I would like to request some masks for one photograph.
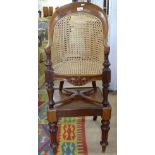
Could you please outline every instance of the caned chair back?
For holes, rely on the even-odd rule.
[[[84,10],[84,7],[77,7],[75,12],[75,10],[65,14],[60,13],[61,17],[57,20],[52,20],[56,22],[53,25],[53,30],[48,31],[53,35],[49,37],[49,43],[51,42],[52,46],[51,47],[51,59],[54,70],[55,73],[60,74],[79,76],[84,75],[97,75],[102,74],[102,71],[104,59],[104,46],[106,45],[107,37],[107,23],[106,18],[104,13],[99,10],[101,15],[96,15],[92,13],[89,9]],[[98,7],[90,3],[89,6],[93,6]],[[57,13],[59,15],[60,8]],[[79,10],[83,8],[83,11]],[[55,19],[59,17],[55,16]],[[48,28],[50,29],[51,24]],[[102,21],[102,17],[104,17],[103,19]]]

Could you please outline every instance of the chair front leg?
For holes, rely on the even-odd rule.
[[[46,57],[47,55],[45,66],[46,64],[45,75],[46,86],[48,94],[49,102],[48,102],[50,110],[52,107],[53,109],[54,104],[55,104],[53,99],[54,91],[54,75],[52,66],[51,57],[51,47],[50,46],[48,47],[45,48]]]
[[[106,148],[106,147],[108,144],[108,133],[110,129],[109,125],[110,126],[111,111],[111,107],[109,103],[108,98],[109,88],[108,90],[109,85],[109,81],[104,79],[102,80],[103,88],[103,100],[102,102],[103,108],[101,124],[102,138],[100,143],[102,147],[102,151],[105,152]],[[110,74],[109,73],[111,72],[108,72],[104,75],[107,75],[108,78]]]
[[[47,91],[49,100],[48,104],[50,109],[53,108],[53,107],[55,103],[53,99],[54,93],[54,81],[53,80],[49,82],[47,82],[47,86],[46,84],[47,88]]]
[[[104,107],[103,110],[102,114],[101,118],[102,116],[101,125],[101,132],[102,130],[101,142],[100,143],[102,147],[102,151],[105,152],[106,148],[106,147],[108,144],[108,133],[110,129],[110,124],[111,112],[111,108],[109,105],[108,107]]]
[[[108,83],[103,82],[103,90],[102,88],[103,94],[103,99],[102,103],[103,107],[105,107],[109,106],[108,96],[109,90],[109,83],[107,82]]]
[[[50,146],[52,149],[54,153],[54,155],[57,151],[57,148],[58,144],[57,139],[58,129],[57,122],[49,122],[48,125],[49,126],[50,138],[51,141]]]

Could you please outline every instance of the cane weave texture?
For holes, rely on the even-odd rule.
[[[79,76],[92,75],[98,75],[102,74],[103,63],[104,59],[104,44],[103,27],[102,23],[99,18],[93,15],[83,12],[75,12],[77,13],[72,13],[61,18],[56,24],[54,28],[53,37],[53,45],[51,50],[52,52],[52,60],[54,71],[56,74],[67,75],[75,75]]]

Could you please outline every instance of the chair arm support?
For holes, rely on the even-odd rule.
[[[109,70],[110,63],[108,58],[110,50],[110,48],[107,44],[104,48],[104,60],[103,67],[104,65],[104,70]]]
[[[45,72],[45,80],[46,84],[49,89],[52,87],[51,84],[51,83],[53,80],[53,71],[51,59],[51,46],[48,46],[44,48],[46,54],[45,67],[46,65]]]
[[[51,46],[47,46],[44,48],[46,55],[52,54],[51,53]]]
[[[106,45],[104,48],[104,53],[105,55],[109,55],[110,50],[110,46]]]
[[[51,67],[52,66],[51,57],[51,46],[48,46],[44,48],[46,55],[46,59],[45,64],[47,67]]]

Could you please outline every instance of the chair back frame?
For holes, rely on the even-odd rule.
[[[103,10],[99,7],[96,5],[90,3],[84,2],[74,2],[76,3],[71,3],[63,6],[63,7],[58,8],[53,15],[49,23],[48,28],[48,39],[49,43],[48,41],[48,46],[52,46],[52,38],[55,24],[62,18],[67,15],[73,13],[78,12],[77,9],[77,8],[81,8],[83,10],[81,11],[95,16],[101,20],[103,27],[103,31],[105,38],[105,40],[104,45],[107,46],[107,41],[108,29],[108,25],[107,16]]]

